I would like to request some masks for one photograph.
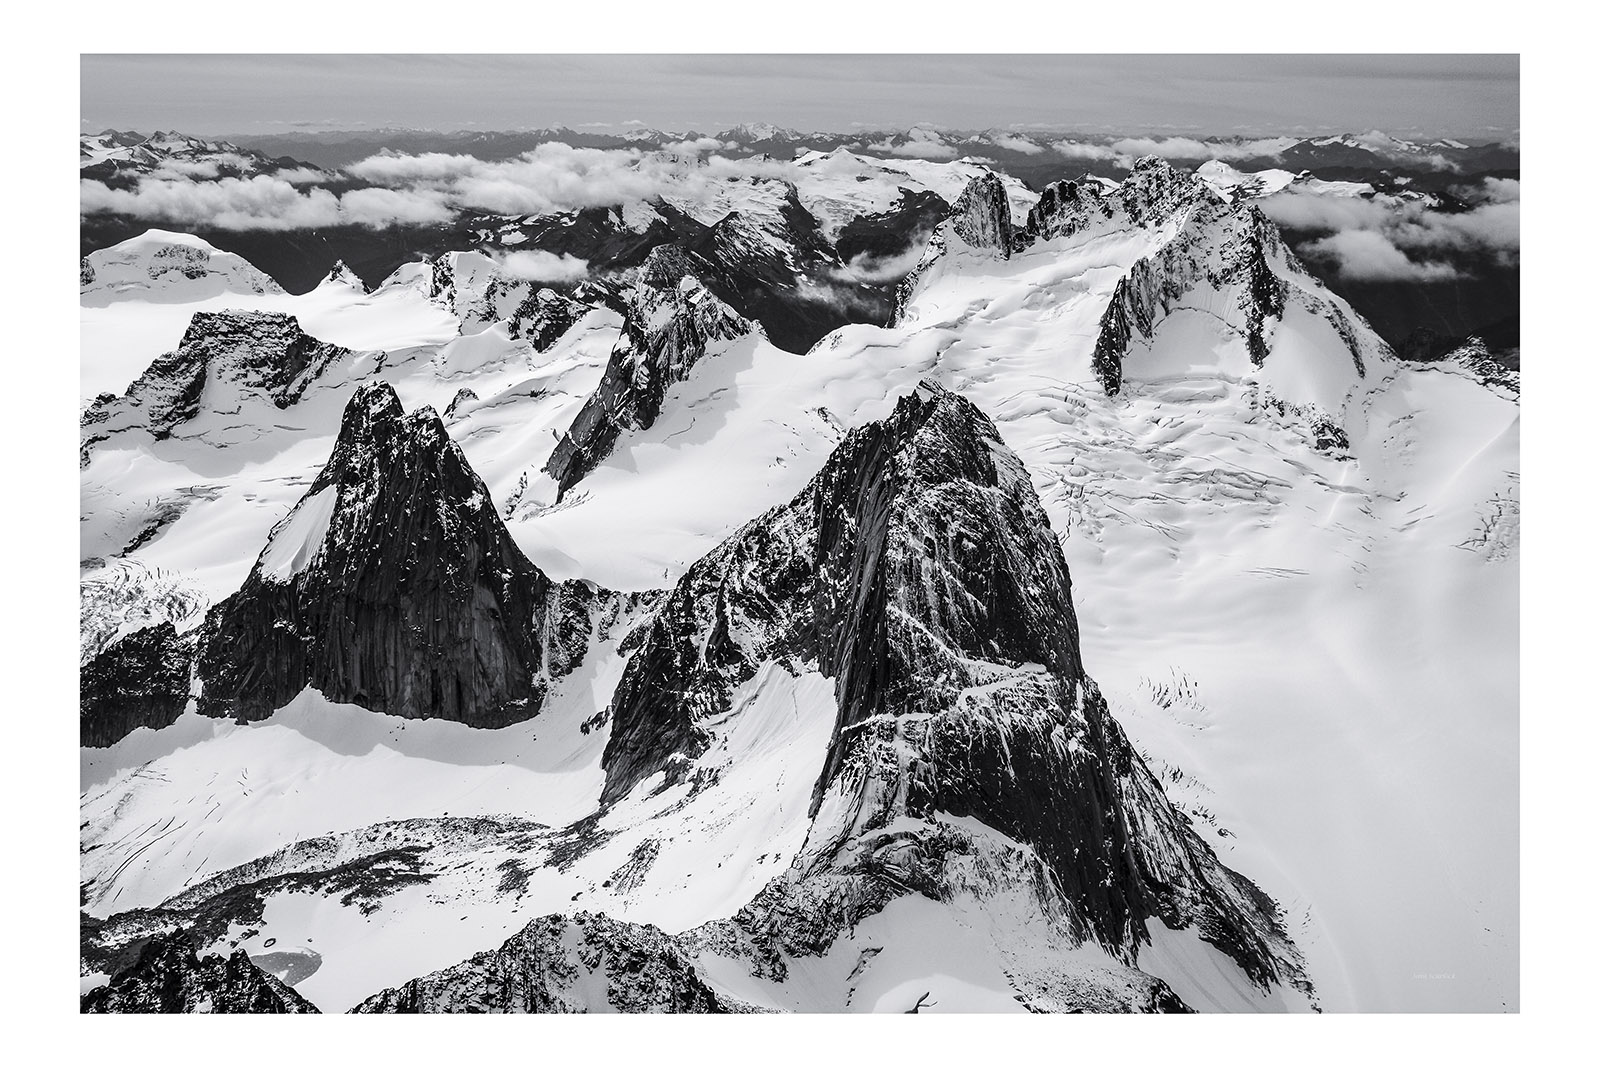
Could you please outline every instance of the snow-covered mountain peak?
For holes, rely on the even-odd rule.
[[[1200,165],[1195,172],[1196,176],[1221,195],[1229,199],[1262,197],[1277,193],[1298,179],[1294,172],[1275,168],[1252,172],[1244,172],[1221,160],[1210,160]]]
[[[779,140],[793,141],[802,138],[803,134],[799,131],[766,123],[757,122],[740,124],[716,135],[719,140],[736,142],[747,145]]]
[[[354,289],[359,292],[364,293],[368,291],[367,285],[343,260],[338,260],[319,285],[343,285]]]
[[[87,306],[103,306],[120,300],[140,300],[168,303],[199,301],[226,293],[258,295],[283,293],[282,287],[239,255],[219,250],[197,236],[153,228],[108,248],[97,250],[84,257],[80,266],[80,302]]]
[[[332,364],[351,355],[349,349],[326,343],[304,332],[295,316],[281,312],[227,310],[194,312],[177,349],[156,359],[122,396],[105,395],[97,399],[82,417],[81,461],[86,464],[94,447],[124,431],[145,430],[158,440],[171,436],[192,420],[204,417],[215,421],[217,412],[238,415],[247,404],[283,409],[295,403]],[[227,435],[214,435],[213,444],[225,445]]]

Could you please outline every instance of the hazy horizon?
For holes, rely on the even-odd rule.
[[[386,56],[365,55],[83,55],[80,67],[82,131],[171,129],[202,136],[308,133],[398,127],[445,132],[559,127],[604,132],[638,127],[712,133],[743,123],[764,122],[816,133],[931,126],[946,129],[1020,128],[1089,134],[1109,132],[1213,136],[1385,131],[1403,136],[1504,140],[1520,126],[1520,58],[1514,55],[1190,56],[895,55]]]

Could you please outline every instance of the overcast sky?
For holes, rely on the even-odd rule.
[[[1517,56],[920,56],[916,55],[848,56],[574,56],[222,56],[84,55],[81,61],[81,117],[84,129],[172,129],[204,135],[401,126],[442,130],[643,125],[677,131],[715,132],[741,122],[769,122],[815,132],[928,124],[960,128],[1024,126],[1084,131],[1223,134],[1384,130],[1391,133],[1499,139],[1519,127],[1519,61]]]

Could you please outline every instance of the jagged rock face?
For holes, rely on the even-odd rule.
[[[1285,309],[1286,293],[1284,284],[1272,270],[1268,258],[1269,247],[1285,256],[1277,230],[1258,209],[1252,206],[1249,210],[1249,232],[1237,253],[1237,260],[1230,265],[1235,276],[1242,276],[1241,310],[1245,311],[1247,322],[1246,339],[1252,361],[1259,367],[1270,353],[1264,332],[1268,320],[1281,320]],[[1359,347],[1352,344],[1350,350],[1359,370],[1364,374]],[[1346,321],[1340,332],[1348,338],[1351,329]]]
[[[986,171],[969,183],[952,207],[951,218],[955,232],[968,244],[974,247],[998,250],[1004,257],[1010,257],[1014,235],[1008,196],[1003,183],[993,172]]]
[[[1221,204],[1223,199],[1203,181],[1153,155],[1137,160],[1125,181],[1114,190],[1104,191],[1094,181],[1058,181],[1046,186],[1029,215],[1025,231],[1029,240],[1049,240],[1105,225],[1151,228],[1163,224],[1202,204]]]
[[[1083,671],[1068,569],[1026,471],[985,416],[963,399],[926,382],[883,422],[852,430],[797,499],[760,517],[690,569],[661,608],[613,696],[603,801],[616,802],[655,774],[682,780],[710,737],[704,724],[729,712],[729,693],[769,659],[807,660],[834,681],[838,709],[828,754],[814,791],[812,827],[795,878],[870,877],[866,856],[893,855],[897,883],[915,886],[925,842],[885,828],[942,814],[972,817],[1033,850],[1074,934],[1132,958],[1151,916],[1198,928],[1260,982],[1299,978],[1299,956],[1282,931],[1270,901],[1222,865],[1167,801]],[[938,878],[924,877],[924,893],[939,896]]]
[[[892,309],[891,293],[883,287],[849,280],[839,253],[823,233],[817,219],[802,205],[793,184],[783,183],[781,200],[774,211],[752,212],[735,210],[714,224],[703,236],[683,243],[693,265],[688,268],[720,299],[744,318],[759,323],[772,343],[790,352],[804,352],[829,332],[850,322],[884,323]]]
[[[336,262],[324,280],[324,284],[335,283],[346,285],[360,292],[364,293],[368,291],[368,285],[341,259]]]
[[[623,333],[610,356],[601,384],[585,403],[544,468],[563,494],[609,455],[624,431],[648,428],[657,420],[667,388],[683,379],[713,344],[743,338],[757,328],[712,294],[692,273],[690,256],[675,246],[660,246],[652,252],[641,269],[639,280],[629,295]]]
[[[824,780],[830,779],[841,757],[839,737],[871,717],[908,715],[952,703],[966,685],[967,660],[1039,665],[1065,681],[1083,678],[1067,568],[1021,462],[1001,443],[992,424],[975,407],[942,390],[918,391],[900,402],[889,419],[853,431],[834,451],[814,484],[813,500],[818,528],[816,627],[821,636],[819,668],[836,680],[841,711]]]
[[[278,312],[221,311],[194,313],[177,350],[158,357],[121,397],[101,397],[86,411],[82,419],[81,458],[85,460],[94,444],[124,430],[143,427],[159,440],[168,437],[203,410],[231,410],[244,400],[257,397],[281,409],[294,404],[331,364],[350,355],[350,350],[321,341],[303,332],[296,317]]]
[[[329,698],[408,718],[445,718],[479,726],[498,726],[532,717],[540,709],[547,680],[543,653],[552,583],[516,549],[494,509],[487,490],[430,408],[405,414],[391,387],[380,382],[362,387],[349,402],[332,456],[294,511],[277,528],[240,591],[208,611],[199,656],[202,713],[254,719],[268,715],[310,684]]]
[[[676,941],[655,927],[617,921],[602,915],[581,912],[570,918],[553,914],[533,921],[498,949],[479,954],[458,965],[374,995],[353,1010],[357,1013],[558,1013],[621,1012],[724,1013],[744,1006],[726,1003],[714,992]]]
[[[1045,240],[1071,235],[1095,223],[1112,217],[1112,205],[1103,198],[1097,185],[1091,182],[1069,180],[1053,182],[1045,187],[1035,205],[1030,210],[1024,231],[1031,240]]]
[[[1173,235],[1148,255],[1136,261],[1116,285],[1100,320],[1092,364],[1108,396],[1118,394],[1124,380],[1124,361],[1134,340],[1152,338],[1161,319],[1198,286],[1209,285],[1230,295],[1240,316],[1226,320],[1238,328],[1253,363],[1260,367],[1270,355],[1272,332],[1284,316],[1291,291],[1276,269],[1305,273],[1283,243],[1275,225],[1255,206],[1228,204],[1195,176],[1143,161],[1120,189],[1102,198],[1088,184],[1056,183],[1049,187],[1030,215],[1028,234],[1037,240],[1071,235],[1103,223],[1115,226],[1177,224]],[[1335,302],[1316,295],[1310,284],[1297,290],[1296,299],[1314,313],[1327,318],[1344,342],[1358,374],[1365,375],[1361,346],[1349,317]]]
[[[140,726],[158,730],[177,720],[188,700],[192,647],[180,639],[171,621],[129,633],[80,667],[80,745],[106,748]]]
[[[1211,188],[1188,171],[1178,169],[1159,157],[1147,156],[1137,161],[1115,194],[1130,221],[1135,225],[1148,227],[1159,224],[1198,204],[1219,202],[1220,198]]]
[[[464,387],[459,389],[445,409],[444,418],[451,419],[463,405],[478,400],[478,394],[470,388]]]
[[[450,252],[429,262],[424,276],[427,296],[458,316],[461,334],[476,334],[496,322],[522,313],[523,307],[539,286],[531,281],[511,276],[501,271],[495,260],[479,252]]]
[[[1151,336],[1158,313],[1165,310],[1184,290],[1181,286],[1169,286],[1167,277],[1157,271],[1150,259],[1141,259],[1117,282],[1106,310],[1102,315],[1092,359],[1095,371],[1108,395],[1116,395],[1121,389],[1124,360],[1135,335],[1146,338]]]
[[[897,288],[894,311],[889,324],[891,327],[899,325],[903,322],[906,310],[914,299],[923,278],[932,266],[945,254],[946,248],[945,236],[943,230],[937,230],[930,238],[919,261],[900,283]]]
[[[773,510],[751,523],[688,570],[656,612],[613,695],[609,713],[613,725],[602,760],[607,772],[602,801],[617,801],[650,775],[664,771],[670,781],[690,769],[690,761],[704,750],[706,738],[699,724],[727,713],[733,688],[752,677],[765,659],[815,659],[816,645],[812,591],[816,572],[816,523],[811,512],[798,502]]]
[[[186,935],[180,932],[151,941],[134,965],[114,976],[109,984],[90,991],[81,1000],[82,1013],[217,1013],[284,1014],[317,1013],[318,1009],[283,982],[255,966],[242,949],[226,958],[215,956],[197,957]]]
[[[515,339],[526,339],[538,353],[547,351],[585,314],[590,310],[589,306],[575,299],[561,295],[548,288],[539,288],[529,293],[508,319],[509,336]]]

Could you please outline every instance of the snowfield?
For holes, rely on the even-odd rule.
[[[101,254],[81,308],[82,398],[123,390],[159,354],[176,348],[194,312],[232,308],[290,312],[311,336],[353,350],[287,408],[246,394],[229,410],[202,410],[167,439],[130,431],[96,445],[80,474],[85,627],[104,637],[167,616],[187,632],[255,563],[284,581],[317,555],[335,494],[300,500],[331,450],[343,405],[360,380],[389,381],[408,409],[431,404],[484,482],[518,546],[547,574],[621,591],[663,590],[744,523],[797,494],[848,429],[882,418],[926,377],[987,412],[1032,479],[1070,566],[1085,665],[1169,794],[1223,860],[1278,900],[1325,1011],[1517,1011],[1519,1004],[1519,401],[1460,362],[1403,363],[1355,317],[1360,366],[1330,322],[1291,300],[1260,366],[1249,357],[1234,293],[1201,280],[1129,346],[1120,392],[1108,396],[1092,361],[1100,323],[1120,279],[1174,235],[1133,226],[1050,238],[1006,258],[953,237],[918,279],[895,326],[847,325],[798,355],[753,334],[708,355],[668,390],[655,424],[632,432],[559,502],[543,464],[599,379],[623,326],[616,311],[594,309],[542,354],[498,324],[461,336],[459,318],[405,277],[368,294],[337,279],[293,297],[196,239],[156,231]],[[429,880],[401,886],[370,911],[292,887],[269,894],[255,928],[230,932],[255,956],[277,949],[312,969],[295,987],[324,1010],[345,1010],[375,992],[497,946],[535,916],[584,908],[677,933],[735,913],[803,849],[808,807],[836,714],[832,682],[806,664],[765,663],[697,764],[717,787],[638,788],[617,806],[599,807],[606,728],[585,725],[606,708],[626,663],[621,627],[595,646],[535,719],[496,731],[381,716],[306,691],[266,721],[243,725],[187,713],[171,726],[81,753],[82,879],[91,916],[158,906],[238,867],[300,846],[368,856],[375,834],[430,843]],[[780,1009],[910,1011],[1019,1011],[1008,976],[1024,941],[1026,903],[1001,896],[945,905],[917,896],[897,899],[785,983],[755,981],[740,967],[704,960],[712,983],[753,1004]],[[901,187],[932,189],[954,202],[977,165],[859,158],[842,151],[801,158],[800,199],[828,229],[893,204]],[[1154,925],[1138,963],[1199,1011],[1302,1011],[1290,996],[1266,995],[1197,934]],[[1287,171],[1247,175],[1213,162],[1200,175],[1223,194],[1288,186]],[[177,246],[205,262],[199,278],[149,271],[158,251]],[[1087,944],[1050,956],[1062,973],[1121,966]],[[1007,190],[1018,223],[1032,202],[1021,188]],[[1338,427],[1345,443],[1318,447],[1318,425]],[[572,852],[575,822],[599,844]]]

